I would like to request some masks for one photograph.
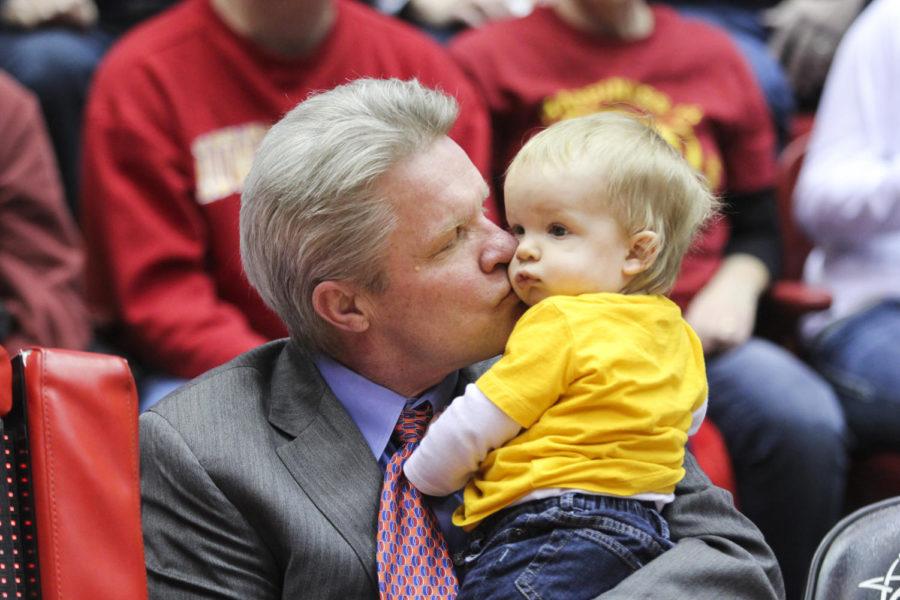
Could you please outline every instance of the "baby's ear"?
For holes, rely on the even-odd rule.
[[[629,252],[623,266],[623,273],[627,276],[634,276],[646,270],[652,266],[658,256],[660,248],[658,234],[652,231],[647,230],[643,230],[631,236],[629,243]]]

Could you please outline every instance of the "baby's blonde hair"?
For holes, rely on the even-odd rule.
[[[658,254],[652,265],[633,278],[626,286],[622,293],[664,294],[671,290],[679,271],[682,259],[698,230],[717,210],[719,202],[709,190],[702,175],[693,170],[679,153],[657,133],[647,120],[619,112],[601,112],[556,123],[530,139],[514,158],[507,172],[507,179],[520,169],[550,169],[585,174],[597,182],[596,202],[609,211],[628,237],[646,229],[657,234]]]

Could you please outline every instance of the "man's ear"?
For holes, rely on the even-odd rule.
[[[329,280],[320,283],[313,289],[312,300],[314,309],[318,315],[337,329],[348,332],[359,333],[367,330],[370,323],[368,305],[365,299],[351,283]]]
[[[627,276],[634,276],[646,270],[652,266],[658,255],[660,249],[658,234],[652,231],[644,230],[632,235],[629,242],[629,252],[623,266],[623,274]]]

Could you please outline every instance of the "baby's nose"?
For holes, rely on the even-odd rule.
[[[540,252],[538,246],[531,241],[522,239],[519,243],[516,249],[516,258],[520,261],[532,261],[540,259]]]

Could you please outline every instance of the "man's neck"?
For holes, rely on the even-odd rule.
[[[333,27],[337,15],[334,0],[211,0],[212,8],[232,30],[270,52],[286,58],[301,58],[311,55],[323,42]]]
[[[617,2],[599,3],[588,0],[559,0],[553,7],[559,18],[576,29],[597,37],[628,41],[638,41],[650,36],[654,29],[654,18],[652,10],[643,0],[634,0]]]
[[[432,367],[411,361],[408,357],[399,357],[384,349],[370,350],[357,346],[352,352],[335,352],[333,358],[358,374],[375,383],[407,398],[415,398],[442,381],[455,369],[447,367]]]

